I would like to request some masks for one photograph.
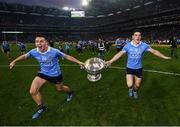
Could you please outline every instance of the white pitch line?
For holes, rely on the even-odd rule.
[[[167,72],[154,70],[148,70],[144,69],[143,71],[155,73],[166,74],[167,75],[171,75],[180,76],[180,74],[179,73]]]
[[[143,69],[143,71],[147,72],[156,73],[168,75],[171,75],[180,76],[180,73],[168,72],[155,70]],[[37,67],[40,65],[36,64],[33,64],[29,65],[16,65],[16,67]],[[126,68],[123,67],[111,66],[108,68],[117,69],[125,70]],[[66,64],[62,64],[59,66],[64,66],[69,67],[67,66],[74,67],[78,66],[80,65]],[[4,68],[9,67],[9,65],[0,65],[0,68]]]
[[[36,64],[27,65],[29,64],[25,65],[15,65],[15,67],[38,67],[40,65]],[[78,65],[73,65],[67,64],[63,64],[59,66],[80,66]],[[0,65],[0,68],[4,68],[9,67],[9,65]]]
[[[155,70],[143,69],[143,71],[148,72],[154,73],[158,73],[162,74],[171,75],[180,76],[180,73],[178,73],[168,72]],[[114,66],[112,66],[109,68],[118,69],[125,70],[126,68]]]

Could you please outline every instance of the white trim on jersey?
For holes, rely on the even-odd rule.
[[[49,46],[48,45],[48,50],[45,52],[40,52],[38,48],[37,47],[37,52],[39,52],[41,54],[45,54],[50,51],[51,47]]]
[[[142,42],[141,40],[140,43],[136,45],[132,42],[134,41],[131,41],[131,45],[136,46],[134,47],[138,47]]]

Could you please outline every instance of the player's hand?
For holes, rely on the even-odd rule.
[[[11,62],[9,66],[11,70],[15,65],[15,62]]]
[[[168,60],[173,59],[171,57],[167,57],[164,59]]]
[[[112,63],[110,62],[112,61],[106,61],[105,64],[105,68],[109,67]]]
[[[78,64],[80,65],[80,69],[84,69],[85,68],[85,64],[81,62]]]

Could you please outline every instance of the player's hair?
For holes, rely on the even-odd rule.
[[[45,39],[48,43],[49,41],[48,39],[45,35],[41,34],[37,34],[35,38],[40,37],[46,38]]]
[[[42,34],[37,34],[36,37],[42,37],[46,39],[46,36]]]
[[[134,35],[134,33],[138,32],[142,33],[143,32],[139,29],[135,29],[135,31],[134,29],[132,35]]]

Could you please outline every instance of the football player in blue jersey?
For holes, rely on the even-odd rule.
[[[121,51],[124,45],[123,41],[120,37],[116,39],[115,44],[117,52]]]
[[[2,52],[5,53],[9,61],[10,60],[11,60],[10,50],[10,46],[8,42],[7,41],[3,41],[1,47]]]
[[[63,82],[63,78],[61,70],[59,64],[58,59],[60,58],[64,58],[70,61],[74,62],[78,64],[82,67],[84,67],[84,63],[83,63],[75,58],[66,54],[63,53],[57,49],[48,46],[48,43],[46,39],[43,35],[39,35],[35,38],[35,42],[36,48],[35,48],[31,50],[27,53],[18,57],[10,63],[10,69],[11,69],[15,66],[16,62],[21,61],[19,60],[24,60],[31,57],[35,58],[39,63],[41,68],[39,73],[37,75],[32,82],[30,89],[30,93],[32,97],[36,104],[37,104],[38,108],[37,112],[32,116],[32,119],[38,119],[42,112],[43,112],[47,109],[46,108],[42,101],[42,98],[40,93],[39,90],[45,83],[47,81],[51,82],[55,84],[57,90],[60,91],[66,92],[68,96],[67,97],[67,101],[70,102],[73,96],[73,93],[68,86],[64,85]]]
[[[147,44],[141,41],[141,31],[140,33],[137,29],[133,34],[132,36],[132,40],[131,42],[126,44],[123,48],[122,51],[118,52],[111,60],[107,61],[106,62],[107,65],[111,65],[114,62],[120,58],[126,53],[127,53],[128,57],[126,68],[126,77],[127,85],[129,89],[128,93],[130,97],[134,97],[136,100],[138,97],[137,91],[141,84],[142,78],[142,60],[144,53],[148,51],[157,56],[163,59],[171,59],[171,57],[168,57],[164,55],[158,51],[152,48]]]
[[[26,47],[24,43],[22,42],[18,42],[19,49],[21,53],[21,55],[25,54],[26,50]]]

